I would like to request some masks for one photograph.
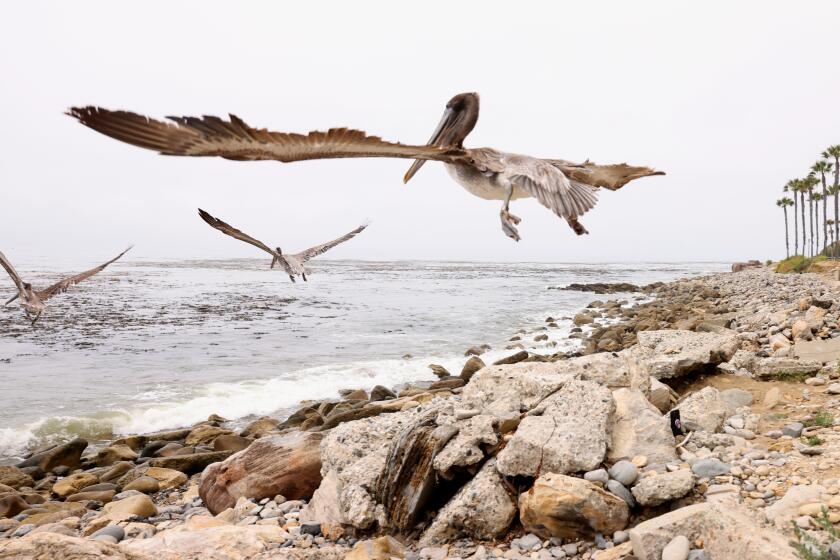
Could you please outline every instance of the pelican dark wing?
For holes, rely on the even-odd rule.
[[[15,284],[18,291],[18,296],[22,296],[25,292],[24,283],[12,264],[1,251],[0,253],[0,263],[9,275]],[[13,301],[16,298],[12,298],[9,302]]]
[[[351,239],[364,230],[368,224],[365,224],[338,238],[328,242],[307,249],[295,255],[301,262],[305,262],[329,250],[334,247]]]
[[[81,282],[97,274],[103,270],[108,266],[119,259],[133,247],[129,247],[114,258],[96,267],[86,271],[66,278],[54,284],[43,290],[38,291],[37,294],[41,301],[45,301],[58,294],[66,292],[68,288]]]
[[[261,249],[274,257],[279,257],[277,252],[258,240],[233,227],[221,220],[214,217],[202,209],[199,209],[199,214],[202,219],[214,228],[227,235],[250,244]]]
[[[336,128],[323,132],[311,132],[305,135],[270,131],[252,128],[233,114],[228,121],[213,116],[193,117],[168,117],[173,123],[155,120],[131,112],[110,110],[89,106],[80,108],[71,108],[67,114],[76,118],[84,125],[113,138],[140,147],[157,151],[165,155],[194,156],[217,156],[233,160],[274,160],[287,162],[316,159],[366,157],[385,157],[448,161],[464,154],[463,149],[437,146],[414,146],[388,142],[359,130]]]
[[[648,176],[665,175],[664,171],[659,171],[643,166],[632,166],[625,163],[620,164],[600,165],[588,161],[578,164],[563,160],[546,160],[559,169],[572,180],[596,187],[601,187],[613,190],[617,190],[632,180]]]

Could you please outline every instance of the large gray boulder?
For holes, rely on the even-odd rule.
[[[706,371],[721,363],[726,362],[733,356],[740,346],[740,341],[736,333],[730,331],[718,333],[689,331],[685,330],[660,330],[638,332],[638,344],[640,348],[652,350],[652,354],[646,361],[649,374],[656,379],[679,377],[689,373]]]
[[[656,506],[682,497],[689,493],[694,487],[694,476],[690,469],[681,469],[676,471],[648,476],[638,481],[631,491],[637,502],[643,506]]]
[[[749,513],[733,502],[706,502],[681,508],[641,523],[629,531],[634,556],[639,560],[661,560],[664,547],[677,535],[685,536],[690,541],[702,538],[705,551],[710,558],[780,560],[796,560],[796,555],[783,534],[765,529],[752,518]]]
[[[433,464],[435,470],[445,478],[451,478],[455,469],[470,467],[479,463],[485,458],[484,447],[495,447],[498,443],[498,437],[495,430],[496,418],[490,415],[478,415],[461,422],[457,422],[453,425],[453,429],[458,429],[457,434],[436,454]]]
[[[651,350],[635,346],[631,348],[616,353],[610,352],[601,352],[567,359],[557,363],[564,373],[573,374],[583,380],[592,381],[610,388],[620,388],[625,387],[639,390],[647,394],[650,388],[650,377],[648,373],[647,362],[652,356]]]
[[[504,476],[536,476],[539,472],[568,473],[593,470],[601,464],[606,453],[615,405],[609,389],[591,381],[569,381],[532,411],[542,413],[524,417],[512,438],[498,455],[497,468]]]
[[[708,386],[699,391],[692,394],[675,407],[680,410],[680,415],[683,426],[686,431],[702,431],[713,433],[721,429],[727,416],[727,404],[721,396],[719,391],[715,387]]]
[[[476,373],[462,390],[462,403],[467,408],[477,409],[489,414],[499,415],[509,412],[519,413],[532,409],[544,399],[555,392],[568,382],[576,378],[575,374],[565,373],[559,363],[524,362],[515,364],[484,367]]]
[[[458,492],[438,513],[430,526],[421,537],[420,545],[425,546],[439,544],[463,537],[482,540],[493,540],[503,534],[510,525],[516,515],[517,507],[515,500],[511,497],[495,466],[495,461],[491,459],[486,462],[476,476],[462,487]]]
[[[607,460],[611,462],[640,455],[647,457],[649,464],[662,464],[677,460],[675,448],[676,442],[671,430],[669,420],[663,417],[657,408],[649,402],[641,391],[623,388],[613,391],[615,410],[611,441],[608,449]]]

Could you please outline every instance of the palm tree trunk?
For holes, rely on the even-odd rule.
[[[827,253],[828,243],[828,234],[827,211],[828,197],[826,181],[825,176],[823,172],[822,176],[823,216],[823,252]]]
[[[793,210],[794,218],[794,254],[798,254],[798,246],[799,242],[798,231],[798,198],[795,191],[793,191],[794,211]]]
[[[833,250],[832,252],[835,259],[837,258],[838,254],[837,247],[838,233],[838,227],[840,227],[840,192],[835,192],[834,197],[834,214],[835,218],[834,229],[834,239]]]
[[[790,258],[789,245],[789,229],[788,222],[787,207],[783,206],[784,217],[785,225],[785,236],[786,254],[786,258]]]
[[[838,211],[838,198],[840,198],[840,157],[835,157],[834,174],[834,208],[835,212],[834,235],[835,242],[834,253],[834,258],[838,258],[838,253],[836,245],[838,240],[840,237],[840,211]]]
[[[808,202],[809,218],[809,246],[810,256],[814,256],[814,236],[813,203],[813,199],[809,198]]]
[[[806,245],[807,247],[806,238],[806,231],[805,208],[805,203],[804,190],[800,194],[800,210],[801,214],[802,236],[802,252],[803,256],[807,253]]]

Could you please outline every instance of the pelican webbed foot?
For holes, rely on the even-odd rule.
[[[517,242],[521,239],[515,226],[521,222],[521,219],[511,214],[507,211],[504,208],[500,213],[502,229],[505,234],[512,239]]]
[[[306,275],[304,272],[302,275],[302,279],[306,282],[308,282],[307,277],[306,279]]]
[[[291,282],[295,283],[296,281],[296,280],[293,275],[289,275],[289,277],[291,281]]]
[[[37,322],[40,317],[42,313],[43,312],[38,312],[35,316],[31,321],[31,326],[33,326],[34,327],[36,322]]]

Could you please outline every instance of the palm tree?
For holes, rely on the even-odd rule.
[[[814,174],[810,174],[803,179],[802,186],[803,206],[805,193],[809,194],[808,195],[809,223],[809,242],[810,256],[814,256],[814,219],[813,200],[814,188],[818,182]]]
[[[783,192],[788,192],[793,193],[793,202],[794,208],[793,212],[794,218],[794,239],[795,245],[794,250],[794,254],[798,254],[799,237],[798,236],[798,211],[797,184],[795,178],[787,182],[783,188]]]
[[[829,246],[833,251],[834,244],[836,240],[834,236],[834,231],[833,226],[835,225],[835,221],[832,219],[827,219],[826,222],[828,226],[829,236]]]
[[[835,244],[838,238],[838,224],[840,224],[840,219],[838,219],[838,193],[840,193],[840,186],[830,185],[827,190],[828,195],[834,197],[835,213],[835,219],[826,220],[830,226],[829,231],[832,235],[832,240],[830,253],[831,258],[837,259],[837,248]],[[827,206],[827,201],[825,203]]]
[[[838,203],[838,198],[840,198],[840,145],[833,145],[828,148],[822,153],[822,157],[826,159],[834,159],[833,169],[834,173],[833,193],[834,197],[834,233],[835,243],[840,237],[840,211]],[[836,250],[833,256],[837,257]]]
[[[805,193],[807,189],[805,185],[805,181],[802,179],[795,179],[795,192],[799,194],[799,203],[802,231],[802,253],[804,256],[807,252],[806,248],[807,246],[806,231],[805,208]]]
[[[784,214],[785,232],[786,258],[790,258],[789,243],[789,236],[788,221],[787,208],[795,203],[790,198],[784,197],[776,201],[776,205],[782,209]]]
[[[819,210],[820,203],[823,199],[822,193],[817,192],[813,192],[810,197],[814,204],[814,214],[813,218],[815,234],[814,235],[814,248],[812,252],[815,255],[820,253]],[[822,242],[826,242],[824,238]]]
[[[812,172],[820,176],[822,187],[821,199],[823,200],[823,251],[827,248],[828,231],[827,218],[827,200],[828,194],[827,189],[826,174],[830,172],[833,166],[830,162],[823,160],[819,160],[811,168]]]

